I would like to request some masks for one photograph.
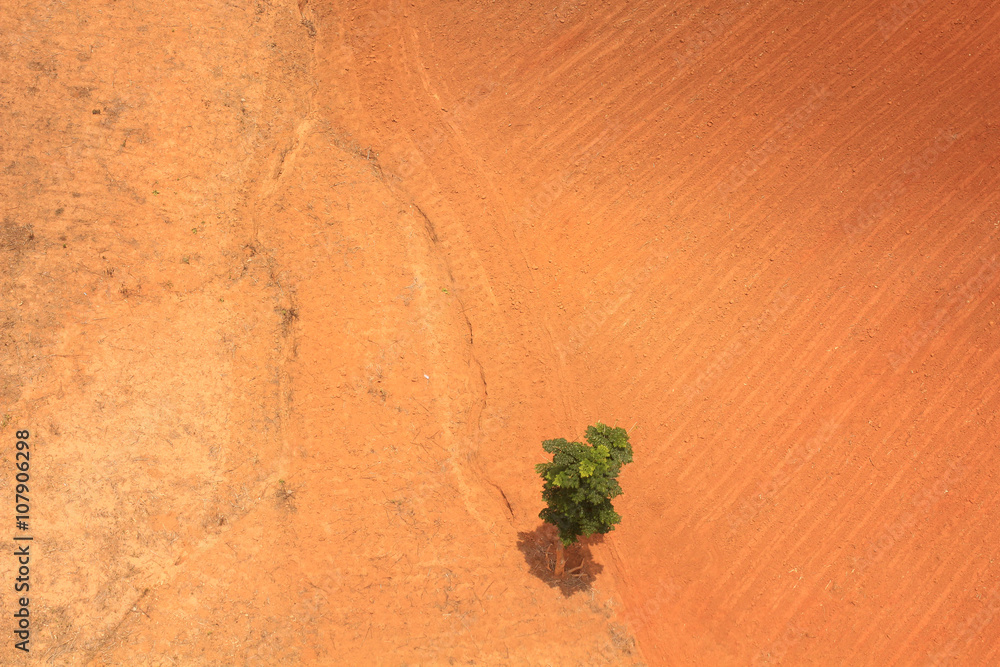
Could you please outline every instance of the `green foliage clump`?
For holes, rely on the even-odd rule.
[[[536,464],[536,472],[545,480],[542,496],[548,506],[540,512],[539,517],[558,528],[560,541],[566,546],[575,543],[580,536],[609,533],[622,518],[613,508],[611,500],[624,492],[616,479],[623,465],[633,461],[633,453],[626,429],[619,427],[613,428],[599,422],[586,430],[587,444],[559,439],[543,441],[543,449],[554,456],[552,462]]]

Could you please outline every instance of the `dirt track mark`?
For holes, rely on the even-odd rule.
[[[441,234],[481,251],[497,303],[473,316],[482,350],[514,349],[536,359],[547,352],[528,337],[511,344],[520,322],[547,322],[556,344],[596,306],[612,312],[568,358],[557,392],[575,418],[607,410],[640,418],[654,468],[644,483],[677,491],[669,498],[624,496],[635,522],[615,533],[616,569],[635,609],[647,609],[646,582],[666,567],[684,575],[640,631],[651,662],[680,653],[721,664],[744,664],[749,640],[779,647],[788,662],[816,648],[808,636],[838,636],[822,659],[894,654],[905,639],[904,623],[859,593],[895,589],[906,566],[937,576],[910,540],[895,540],[892,552],[849,586],[835,576],[866,546],[858,540],[893,526],[897,515],[965,444],[980,448],[997,401],[986,379],[998,360],[988,336],[996,290],[977,258],[992,257],[989,229],[997,138],[976,120],[990,116],[982,91],[990,87],[998,15],[983,2],[956,18],[946,5],[923,5],[886,36],[884,11],[854,2],[822,15],[807,7],[708,2],[670,9],[654,3],[594,7],[553,28],[534,20],[518,51],[502,47],[503,17],[459,13],[436,31],[435,14],[400,37],[407,75],[392,67],[374,68],[368,83],[388,80],[425,106],[414,118],[441,131],[406,126],[425,158],[398,151],[433,174],[400,173]],[[920,538],[944,548],[936,533],[951,511],[979,534],[984,523],[947,497],[911,525]],[[512,222],[504,213],[524,210],[531,225],[527,276],[488,250],[511,251]],[[981,545],[967,566],[949,558],[938,570],[947,575],[927,599],[948,609],[964,574],[986,568]],[[598,152],[568,186],[560,176],[613,121],[625,130]],[[493,405],[504,407],[506,385],[544,393],[548,383],[526,365],[498,382]],[[656,235],[671,261],[646,282],[626,282],[647,260],[645,245]],[[897,373],[889,368],[899,332],[929,332]],[[493,89],[454,126],[443,119],[485,80]],[[468,62],[447,56],[451,44],[483,44]],[[984,479],[963,478],[961,493],[988,499]],[[552,428],[553,412],[541,407],[521,424]],[[733,511],[739,528],[725,538],[717,528]],[[859,210],[866,234],[844,237]],[[972,298],[959,315],[957,303],[936,323],[939,306]],[[693,621],[699,630],[676,637],[667,629]],[[377,131],[392,137],[399,106]],[[948,622],[932,616],[928,632],[947,632]],[[951,130],[962,131],[962,141],[934,141]],[[787,610],[762,622],[760,608]],[[865,628],[853,635],[848,619],[860,619]],[[873,631],[888,621],[894,629],[884,637]],[[515,508],[519,489],[504,485]],[[480,166],[497,189],[487,193]],[[632,284],[626,299],[614,289]],[[760,620],[760,633],[742,633]]]
[[[475,463],[476,450],[461,450],[462,442],[473,443],[481,438],[483,412],[487,408],[488,394],[485,372],[477,356],[473,327],[452,271],[451,255],[443,249],[450,245],[438,235],[436,225],[420,206],[409,199],[404,191],[399,189],[382,168],[377,154],[373,156],[369,150],[362,150],[356,146],[345,145],[344,140],[335,138],[333,143],[351,157],[365,162],[388,193],[402,205],[416,212],[422,222],[429,244],[448,276],[450,290],[454,291],[456,300],[468,334],[467,340],[470,372],[478,387],[478,396],[474,405],[472,419],[460,422],[455,414],[449,413],[448,423],[465,423],[461,433],[454,433],[447,423],[442,425],[445,440],[448,444],[453,471],[462,493],[466,508],[489,533],[494,525],[484,517],[478,507],[478,502],[463,469],[464,465],[473,465],[477,470],[477,475],[486,475]],[[487,478],[490,484],[496,488],[509,509],[509,503],[501,488]]]

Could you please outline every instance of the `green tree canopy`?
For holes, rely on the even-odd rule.
[[[575,543],[580,536],[609,533],[622,519],[614,509],[611,500],[624,492],[616,479],[623,465],[632,462],[633,454],[626,429],[619,427],[613,428],[599,422],[587,428],[585,438],[589,444],[568,441],[561,438],[542,442],[544,450],[554,456],[552,462],[536,464],[536,472],[544,479],[543,498],[548,506],[540,512],[539,517],[558,528],[560,541],[565,547]]]

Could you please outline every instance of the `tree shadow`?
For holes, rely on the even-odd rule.
[[[590,545],[602,543],[605,536],[598,534],[586,538],[581,537],[578,542],[566,548],[565,577],[561,580],[554,576],[555,554],[555,545],[558,533],[555,527],[547,523],[543,523],[531,532],[519,532],[517,545],[530,569],[531,574],[538,578],[552,588],[559,588],[563,595],[568,597],[578,592],[584,592],[590,589],[597,575],[603,571],[603,566],[595,562],[591,553]]]

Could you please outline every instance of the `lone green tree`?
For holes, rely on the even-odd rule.
[[[599,422],[587,428],[585,436],[588,444],[569,442],[563,438],[543,441],[543,449],[554,456],[551,462],[536,464],[536,471],[544,481],[542,497],[548,506],[539,513],[540,518],[558,528],[559,538],[556,543],[555,576],[563,578],[565,563],[565,548],[576,542],[578,537],[609,533],[622,518],[613,508],[611,500],[623,493],[617,477],[623,465],[633,461],[633,453],[626,430],[620,427],[614,428]]]

